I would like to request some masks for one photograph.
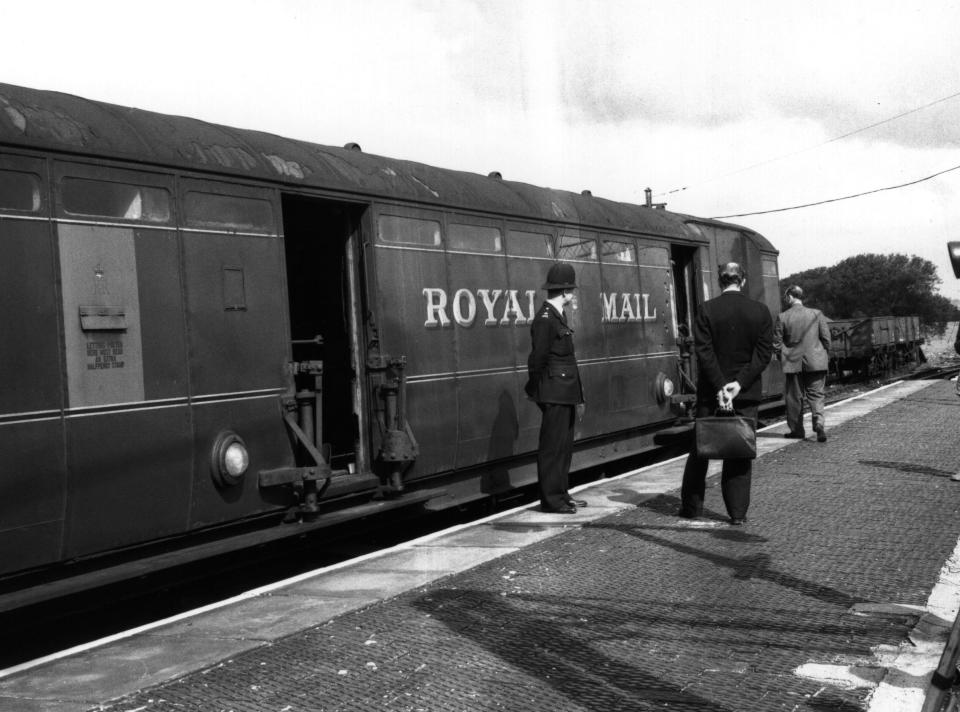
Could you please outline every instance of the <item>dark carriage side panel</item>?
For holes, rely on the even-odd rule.
[[[136,268],[139,279],[139,299],[141,318],[141,336],[143,347],[143,368],[144,396],[147,401],[183,397],[188,393],[186,344],[178,237],[175,232],[137,230],[134,235]]]
[[[781,298],[778,266],[776,255],[760,252],[760,267],[762,279],[762,294],[760,298],[768,307],[775,323],[781,308]],[[780,395],[783,391],[785,380],[780,359],[774,354],[768,366],[762,374],[762,390],[765,395],[773,396]]]
[[[63,435],[62,420],[58,417],[47,419],[0,424],[0,452],[3,456],[0,473],[0,573],[51,563],[62,557],[63,515],[65,492],[65,465],[62,445]]]
[[[3,316],[4,334],[0,341],[0,373],[4,379],[0,391],[0,414],[22,413],[61,408],[61,387],[59,351],[59,306],[56,292],[55,261],[50,224],[44,217],[46,206],[38,203],[36,210],[11,212],[4,210],[4,196],[0,195],[0,280],[3,286]],[[42,163],[32,161],[25,166],[33,170],[1,170],[15,162],[10,156],[0,156],[0,173],[35,180],[38,191]],[[6,201],[8,206],[19,204],[11,198]],[[18,167],[23,164],[21,160],[14,163]]]
[[[67,418],[67,448],[70,478],[66,556],[76,556],[180,533],[188,521],[192,447],[190,418],[186,402],[185,362],[176,231],[135,227],[62,224],[59,229],[70,381],[70,412]],[[110,311],[106,317],[93,309],[101,306]]]
[[[53,271],[55,263],[51,242],[49,223],[0,217],[0,246],[3,256],[0,260],[0,281],[3,285],[3,336],[0,340],[0,371],[3,375],[3,386],[0,390],[0,413],[19,413],[61,408],[61,387],[58,332],[59,314]]]
[[[517,382],[515,367],[511,356],[514,351],[516,330],[527,326],[535,291],[508,282],[505,257],[503,231],[500,222],[455,215],[447,218],[445,238],[449,268],[451,323],[456,355],[457,426],[458,440],[455,467],[459,469],[513,455],[516,424]],[[506,483],[487,482],[495,491]]]
[[[65,556],[76,556],[180,533],[185,529],[188,515],[191,449],[189,412],[184,405],[165,408],[151,408],[92,415],[73,415],[68,420],[68,446],[71,488]]]
[[[255,191],[235,186],[184,181],[183,191],[187,226],[182,232],[187,300],[187,319],[190,342],[190,365],[191,391],[194,396],[243,392],[266,388],[280,388],[284,383],[284,368],[287,357],[281,250],[276,225],[277,214],[270,191]]]
[[[447,276],[446,256],[442,249],[442,215],[436,212],[386,206],[376,216],[375,279],[370,288],[376,292],[370,296],[377,305],[379,346],[382,354],[394,358],[404,357],[407,386],[406,412],[413,433],[421,445],[420,454],[408,473],[407,479],[452,469],[456,460],[458,409],[455,381],[456,354],[452,323],[451,286]]]
[[[607,343],[609,406],[605,414],[607,431],[616,431],[671,418],[668,400],[657,398],[655,387],[658,373],[674,377],[676,353],[673,337],[670,278],[669,245],[604,236],[601,240],[601,268],[603,272],[603,290],[600,301],[601,317]]]
[[[0,153],[0,284],[4,284],[2,301],[4,334],[0,341],[0,494],[0,573],[49,563],[61,558],[66,480],[63,445],[62,392],[59,340],[59,304],[57,298],[54,253],[49,215],[46,167],[41,159]]]
[[[194,420],[193,485],[190,527],[202,527],[270,511],[282,503],[289,504],[289,493],[260,490],[256,472],[295,464],[279,398],[288,388],[289,339],[276,196],[273,191],[236,185],[194,180],[181,180],[182,233],[191,401]],[[234,433],[244,441],[251,459],[246,475],[235,485],[216,484],[211,465],[212,452],[221,433]]]
[[[65,162],[55,164],[59,255],[68,393],[66,445],[69,488],[64,555],[78,556],[180,533],[186,525],[189,506],[191,435],[186,391],[181,298],[172,175]]]

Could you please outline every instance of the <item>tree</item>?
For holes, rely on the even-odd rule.
[[[804,304],[821,309],[828,317],[834,319],[873,316],[902,316],[917,315],[926,324],[960,319],[960,310],[947,299],[935,291],[941,280],[933,263],[920,257],[901,254],[861,254],[846,259],[831,267],[820,267],[793,274],[781,280],[781,292],[791,285],[799,285],[804,291]]]

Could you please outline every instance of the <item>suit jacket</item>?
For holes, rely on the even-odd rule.
[[[538,403],[566,404],[575,405],[583,402],[582,388],[573,343],[573,330],[569,328],[561,312],[548,302],[543,302],[531,326],[531,352],[528,359],[528,379],[524,391]]]
[[[718,391],[726,384],[735,380],[741,384],[741,392],[737,398],[738,403],[760,401],[762,389],[761,375],[771,359],[772,349],[772,318],[766,305],[751,299],[739,291],[729,291],[703,304],[694,322],[694,347],[699,366],[698,383],[698,399],[713,406]]]
[[[828,322],[821,311],[806,307],[801,304],[794,304],[790,308],[778,315],[774,332],[774,349],[780,354],[783,373],[797,373],[803,371],[827,371],[829,363],[830,332]]]

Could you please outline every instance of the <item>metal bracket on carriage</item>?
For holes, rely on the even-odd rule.
[[[280,468],[260,471],[258,480],[260,488],[284,485],[292,485],[298,496],[300,503],[288,512],[287,518],[312,514],[318,511],[317,501],[329,486],[333,477],[338,474],[346,474],[346,471],[338,472],[333,471],[325,458],[300,427],[294,414],[289,410],[283,414],[284,421],[290,431],[315,464],[308,466]]]
[[[380,466],[381,484],[376,498],[389,498],[399,496],[404,491],[403,474],[418,457],[419,447],[406,418],[406,391],[404,373],[406,362],[405,356],[395,357],[373,353],[368,358],[368,368],[383,372],[383,382],[379,384],[377,390],[382,402],[382,408],[377,415],[381,438],[377,461]]]

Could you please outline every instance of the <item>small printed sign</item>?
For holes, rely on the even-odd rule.
[[[125,364],[123,357],[124,353],[123,341],[115,340],[110,341],[88,341],[86,345],[87,370],[95,370],[119,368],[124,368]]]

